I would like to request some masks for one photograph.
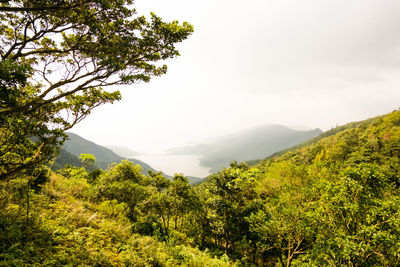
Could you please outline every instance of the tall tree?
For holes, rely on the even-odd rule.
[[[257,169],[251,169],[244,163],[239,164],[236,162],[231,162],[230,168],[222,169],[219,173],[211,175],[208,179],[209,184],[207,187],[212,196],[207,202],[210,207],[210,212],[209,216],[213,218],[211,227],[214,235],[217,246],[225,250],[226,254],[235,259],[240,254],[244,253],[244,249],[239,245],[243,238],[249,234],[249,226],[245,219],[251,213],[258,209],[258,204],[256,200],[257,194],[254,189],[253,183],[259,172]]]
[[[53,158],[55,153],[66,137],[63,133],[85,118],[94,108],[105,103],[111,103],[120,99],[120,93],[116,91],[104,91],[104,87],[126,84],[133,84],[141,81],[148,82],[152,76],[158,76],[166,73],[168,67],[158,62],[180,55],[174,44],[185,40],[193,31],[193,27],[187,23],[180,24],[176,21],[165,23],[153,13],[149,21],[143,16],[138,16],[131,0],[55,0],[17,0],[13,1],[0,1],[0,138],[1,142],[0,155],[0,180],[7,179],[18,173],[29,171]]]

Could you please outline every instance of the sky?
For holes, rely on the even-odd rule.
[[[144,153],[161,153],[168,148],[189,145],[259,125],[274,123],[305,129],[318,128],[324,130],[353,121],[361,120],[390,112],[400,107],[400,0],[251,0],[247,1],[227,0],[136,0],[134,5],[139,14],[149,17],[151,10],[165,20],[189,21],[194,27],[195,33],[177,46],[182,56],[167,61],[168,71],[166,75],[152,79],[149,83],[118,87],[124,99],[114,104],[101,106],[71,131],[102,145],[121,145]]]

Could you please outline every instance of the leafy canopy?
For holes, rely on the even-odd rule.
[[[64,132],[86,117],[96,106],[120,100],[120,91],[104,90],[105,87],[126,84],[133,84],[141,81],[148,82],[152,76],[159,76],[166,73],[167,66],[158,62],[180,55],[175,45],[188,37],[193,31],[193,27],[187,23],[180,24],[176,21],[167,23],[153,13],[149,19],[136,14],[132,0],[58,0],[54,1],[40,0],[0,1],[0,138],[3,144],[0,153],[0,179],[10,178],[17,173],[48,162],[66,138]]]

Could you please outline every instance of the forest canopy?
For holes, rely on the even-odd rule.
[[[55,173],[40,172],[35,180],[14,179],[8,183],[0,182],[0,262],[5,265],[22,265],[27,264],[52,265],[157,266],[398,266],[400,262],[400,179],[400,110],[387,115],[356,123],[352,123],[332,130],[281,155],[265,159],[255,166],[232,162],[231,166],[211,175],[199,186],[191,186],[186,176],[179,174],[168,180],[161,172],[142,173],[140,166],[127,161],[112,165],[106,171],[91,168],[97,159],[90,155],[81,155],[82,167],[66,166]]]

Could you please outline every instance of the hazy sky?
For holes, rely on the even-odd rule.
[[[186,145],[260,124],[275,123],[291,126],[304,126],[326,130],[339,124],[387,113],[400,107],[400,0],[253,0],[247,1],[223,0],[135,0],[135,6],[139,14],[148,16],[151,10],[166,20],[188,21],[195,26],[195,32],[190,38],[179,45],[181,57],[168,61],[169,70],[167,75],[153,79],[150,83],[120,87],[124,99],[112,105],[101,106],[90,116],[71,131],[102,145],[112,144],[126,146],[135,150],[150,153],[160,152],[171,147]]]

